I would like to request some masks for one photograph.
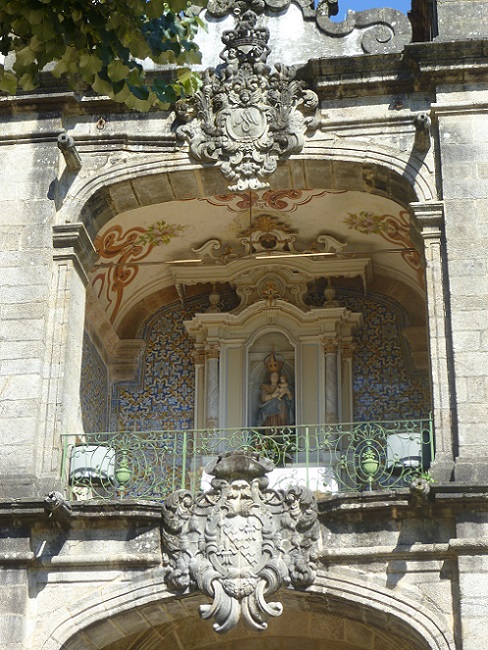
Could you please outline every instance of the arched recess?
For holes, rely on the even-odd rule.
[[[318,138],[305,147],[302,154],[281,163],[278,171],[271,180],[273,189],[301,188],[322,188],[332,190],[355,190],[393,198],[406,208],[412,202],[423,202],[435,201],[437,197],[434,178],[427,164],[421,160],[388,148],[345,139],[332,146],[329,139],[322,141]],[[186,156],[179,155],[172,159],[150,160],[124,163],[113,169],[76,181],[64,198],[58,214],[58,223],[82,222],[92,238],[111,219],[121,212],[153,204],[228,193],[228,187],[218,167],[209,168],[188,164]]]
[[[329,650],[455,650],[454,640],[445,617],[427,604],[420,591],[412,587],[407,590],[397,589],[393,592],[349,572],[319,574],[313,586],[303,592],[284,590],[275,595],[284,605],[283,616],[270,621],[265,632],[249,632],[241,622],[237,628],[225,635],[214,634],[211,622],[199,619],[198,608],[206,600],[198,594],[176,597],[165,589],[159,569],[154,575],[96,592],[56,613],[56,623],[36,631],[37,644],[33,646],[34,650],[75,650],[81,647],[95,647],[102,650],[154,650],[161,647],[224,648],[232,647],[241,648],[283,648],[291,650],[298,645],[311,650],[320,650],[326,640]]]
[[[302,155],[282,164],[273,181],[273,188],[308,187],[328,188],[334,191],[360,191],[367,195],[383,196],[394,200],[402,207],[414,202],[416,215],[427,205],[427,212],[435,205],[435,189],[428,165],[389,149],[378,147],[374,149],[362,143],[342,141],[337,146],[330,146],[330,141],[321,141],[319,137]],[[127,163],[112,171],[74,186],[58,215],[61,221],[82,222],[92,238],[106,224],[122,212],[157,203],[161,204],[226,192],[226,187],[217,168],[207,169],[185,163],[183,156],[176,156],[173,162]],[[441,349],[438,357],[431,365],[434,372],[433,385],[445,387],[435,392],[434,409],[436,416],[436,424],[442,431],[442,448],[448,458],[452,457],[452,446],[449,416],[449,391],[444,379],[447,374],[445,356]],[[125,363],[127,349],[136,356],[140,350],[135,342],[125,341],[122,347],[115,341],[115,356]],[[442,346],[445,341],[445,326],[437,320],[431,322],[437,329],[435,338]],[[437,296],[427,302],[438,305],[441,299]],[[437,271],[442,271],[441,259],[435,261]],[[121,319],[120,325],[123,330],[128,321]],[[427,286],[428,291],[434,289],[435,281]],[[163,165],[172,171],[159,172]],[[139,303],[133,309],[139,312]],[[426,230],[422,223],[419,230]],[[438,359],[442,362],[439,369]]]

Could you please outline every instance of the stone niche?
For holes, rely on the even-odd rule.
[[[311,424],[348,419],[352,396],[343,394],[344,385],[349,394],[352,390],[352,364],[342,362],[342,356],[351,349],[353,338],[362,325],[362,316],[325,298],[323,307],[309,308],[303,301],[307,285],[314,277],[340,275],[361,276],[366,283],[369,262],[365,260],[314,260],[296,257],[287,260],[285,266],[280,256],[270,256],[263,264],[250,267],[247,261],[237,260],[225,266],[210,266],[199,269],[200,281],[217,282],[223,271],[241,299],[240,305],[230,313],[221,313],[211,305],[206,313],[197,314],[184,325],[194,342],[196,365],[195,424],[197,428],[214,427],[227,428],[257,425],[257,408],[261,386],[269,373],[265,360],[273,351],[281,358],[279,371],[290,385],[293,395],[294,424]],[[176,282],[186,284],[185,269],[178,269]],[[196,283],[196,276],[192,275],[191,283]]]

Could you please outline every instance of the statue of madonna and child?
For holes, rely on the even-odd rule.
[[[267,371],[267,383],[261,384],[260,401],[256,423],[257,427],[281,427],[295,424],[294,407],[294,397],[291,388],[285,375],[282,371],[284,365],[285,359],[273,352],[264,359],[264,364]]]

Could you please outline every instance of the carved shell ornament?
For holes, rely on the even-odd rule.
[[[276,170],[278,161],[302,150],[304,142],[304,132],[315,123],[313,118],[318,102],[317,94],[306,88],[305,82],[295,79],[295,67],[278,64],[273,69],[266,63],[270,50],[268,45],[269,33],[267,28],[258,26],[258,15],[250,9],[243,11],[237,7],[233,10],[237,21],[234,29],[225,31],[221,37],[225,47],[220,56],[224,63],[215,69],[205,70],[203,87],[191,99],[178,102],[176,109],[179,120],[184,123],[177,128],[177,136],[188,141],[191,155],[202,163],[220,163],[222,172],[229,182],[229,189],[235,191],[263,189],[269,185],[265,178]]]
[[[213,618],[215,632],[226,633],[236,626],[241,618],[251,629],[262,630],[267,629],[267,618],[281,615],[283,608],[281,603],[267,600],[282,586],[303,588],[312,584],[316,574],[317,541],[319,533],[315,498],[310,490],[302,486],[291,487],[285,492],[268,489],[267,473],[275,467],[271,461],[251,452],[233,452],[222,455],[204,470],[213,476],[211,490],[194,495],[184,489],[174,493],[163,504],[163,546],[166,571],[165,578],[169,588],[179,591],[199,590],[211,599],[211,604],[200,606],[200,616],[205,619]]]

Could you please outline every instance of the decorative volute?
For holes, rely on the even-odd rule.
[[[372,272],[371,259],[344,254],[347,244],[327,234],[321,234],[313,241],[300,247],[296,245],[294,234],[275,224],[271,216],[259,217],[259,225],[253,225],[251,232],[241,240],[241,247],[226,246],[219,239],[212,239],[192,251],[202,263],[197,266],[174,265],[170,270],[174,283],[183,293],[184,286],[208,283],[217,284],[228,283],[235,289],[241,303],[233,312],[238,313],[260,300],[271,301],[279,298],[306,311],[311,310],[304,300],[309,283],[321,278],[343,277],[348,278],[360,277],[365,291]],[[253,264],[249,264],[250,260],[256,260]]]

